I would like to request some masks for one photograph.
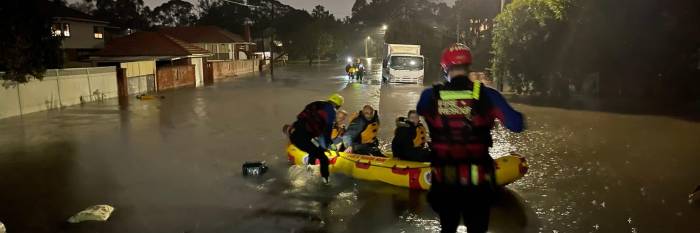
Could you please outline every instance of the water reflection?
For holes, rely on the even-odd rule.
[[[492,208],[489,232],[507,232],[511,233],[524,232],[537,232],[540,226],[537,216],[524,199],[513,190],[506,188],[502,188],[498,194]],[[427,215],[421,211],[407,212],[399,217],[401,220],[401,228],[402,232],[440,232],[440,222],[435,216]],[[457,232],[466,232],[465,226],[460,226]]]
[[[440,232],[439,222],[426,201],[426,192],[391,186],[382,183],[358,181],[339,175],[332,176],[332,186],[321,185],[317,166],[291,166],[287,171],[286,179],[269,178],[265,179],[252,179],[250,188],[272,195],[279,195],[280,201],[270,209],[266,207],[249,218],[261,218],[258,220],[273,218],[285,218],[306,219],[306,224],[295,226],[291,229],[318,232]],[[492,209],[490,232],[536,232],[541,226],[536,213],[515,190],[504,188],[499,191]],[[464,227],[460,227],[460,232],[466,232]]]

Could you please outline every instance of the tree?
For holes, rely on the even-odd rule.
[[[355,16],[368,5],[366,0],[356,0],[352,7],[351,12],[353,17]]]
[[[138,29],[145,30],[150,28],[150,22],[148,18],[151,11],[149,7],[145,6],[143,0],[84,0],[90,2],[95,1],[96,10],[92,13],[95,17],[106,20],[112,25],[120,27],[123,29]]]
[[[516,90],[523,91],[533,91],[529,89],[532,85],[535,91],[544,91],[544,77],[553,72],[551,64],[555,63],[557,43],[561,33],[558,33],[561,29],[570,5],[570,0],[516,0],[511,4],[500,14],[496,18],[497,26],[494,30],[493,45],[493,61],[491,70],[496,77],[508,79],[514,85]]]
[[[196,23],[197,17],[194,12],[194,5],[188,2],[181,0],[171,0],[155,8],[151,14],[151,19],[154,24],[160,26],[172,27],[179,26],[188,26]]]
[[[331,20],[335,20],[334,16],[327,10],[321,5],[316,5],[312,11],[312,14],[311,14],[314,19],[324,21]]]
[[[42,79],[43,75],[47,68],[57,68],[62,66],[63,59],[60,47],[60,38],[52,36],[51,31],[52,20],[51,11],[52,5],[57,3],[49,3],[39,0],[19,1],[2,1],[0,9],[0,14],[2,18],[0,25],[5,31],[0,34],[0,71],[5,72],[1,76],[2,80],[7,80],[22,83],[27,82],[32,78]],[[45,7],[45,4],[49,4],[49,7]]]
[[[492,45],[493,53],[492,71],[498,78],[508,80],[520,90],[529,90],[548,95],[559,96],[568,92],[568,86],[580,86],[591,75],[598,77],[600,89],[596,91],[602,97],[619,98],[638,98],[652,96],[657,100],[668,98],[685,101],[700,96],[700,70],[698,66],[700,31],[696,23],[700,18],[700,2],[692,0],[679,0],[672,4],[653,0],[626,0],[614,1],[592,0],[516,0],[497,16]]]
[[[306,55],[307,59],[311,60],[315,58],[321,59],[327,57],[328,53],[334,48],[334,41],[333,28],[340,22],[337,22],[332,14],[321,5],[316,5],[311,14],[312,22],[306,26],[304,35],[306,35],[313,49],[306,51]]]
[[[93,1],[78,1],[80,2],[75,2],[68,4],[68,7],[79,11],[86,14],[92,14],[96,9],[96,7]]]

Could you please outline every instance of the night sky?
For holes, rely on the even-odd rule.
[[[353,0],[278,0],[293,7],[298,8],[309,10],[318,5],[323,5],[328,9],[338,18],[343,18],[351,14],[351,8],[355,1]],[[152,8],[161,4],[169,0],[144,0],[144,2]],[[433,0],[436,1],[443,1],[452,4],[455,0]],[[186,0],[196,4],[197,0]],[[82,1],[80,0],[68,0],[71,2]]]

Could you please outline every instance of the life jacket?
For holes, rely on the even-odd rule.
[[[493,176],[493,160],[490,156],[488,151],[492,144],[490,131],[494,124],[494,117],[488,112],[491,108],[489,100],[480,91],[481,83],[477,81],[472,83],[465,77],[457,78],[446,84],[437,85],[433,87],[434,96],[433,100],[435,108],[430,115],[424,116],[430,130],[432,159],[431,164],[433,172],[434,182],[441,183],[467,185],[477,185],[481,183],[494,181]]]
[[[414,138],[413,141],[414,147],[419,148],[423,148],[427,140],[426,139],[426,130],[423,124],[419,123],[418,124],[415,128],[416,133]]]
[[[363,123],[364,127],[360,134],[360,138],[354,138],[353,143],[368,144],[377,142],[377,136],[380,124],[379,125],[378,114],[375,109],[375,113],[373,119],[367,120],[363,117],[359,116],[363,113],[360,111],[359,113],[355,113],[351,119],[351,122],[359,118]]]
[[[302,112],[297,115],[297,120],[296,124],[301,126],[313,137],[317,137],[322,136],[327,128],[329,120],[329,115],[325,110],[327,106],[325,105],[332,105],[325,101],[316,101],[307,105]]]
[[[331,135],[331,139],[333,140],[340,136],[342,136],[346,130],[346,129],[345,125],[342,125],[334,124]]]
[[[403,117],[398,117],[396,123],[397,127],[394,133],[396,138],[410,138],[411,142],[410,145],[415,148],[423,148],[427,142],[426,137],[426,130],[423,124],[419,123],[415,125],[407,120],[407,118]],[[405,144],[402,142],[397,142],[395,143]],[[391,143],[394,144],[394,142]]]

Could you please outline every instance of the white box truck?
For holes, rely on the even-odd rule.
[[[384,48],[386,52],[383,61],[383,66],[382,77],[384,82],[407,83],[413,83],[422,84],[424,77],[424,58],[421,54],[421,45],[395,44],[386,44]]]

